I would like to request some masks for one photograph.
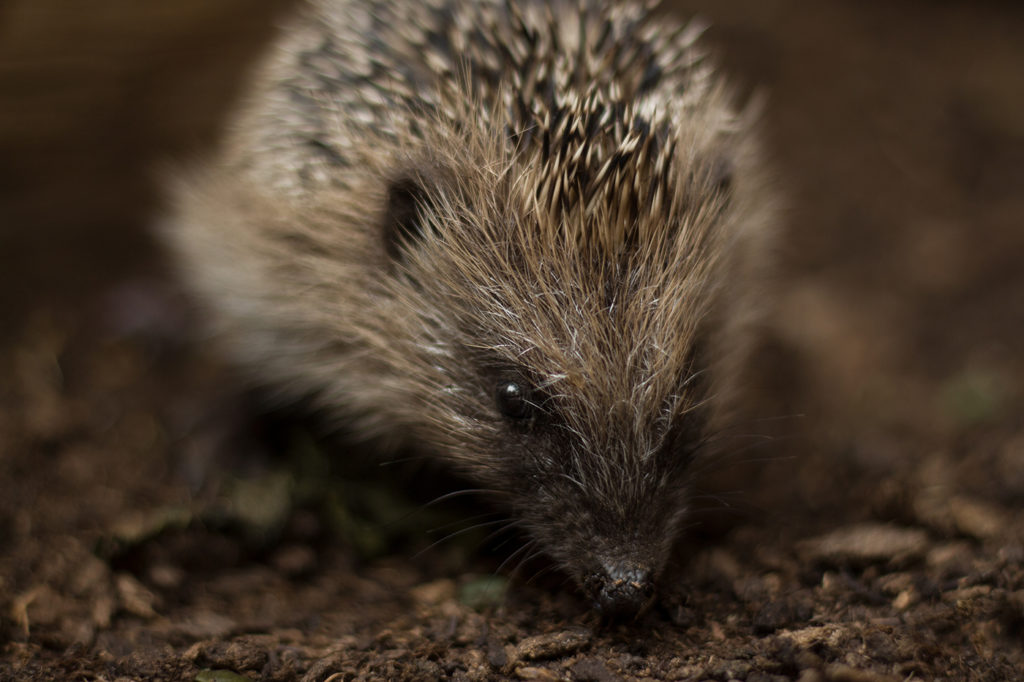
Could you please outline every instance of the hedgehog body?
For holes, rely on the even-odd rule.
[[[316,0],[289,24],[258,73],[218,155],[178,187],[169,238],[218,335],[242,367],[289,398],[311,395],[362,435],[426,450],[490,490],[603,610],[632,612],[648,604],[687,506],[691,469],[741,381],[738,371],[753,317],[772,210],[747,117],[736,113],[722,84],[695,43],[700,31],[630,4],[610,8],[599,2]]]

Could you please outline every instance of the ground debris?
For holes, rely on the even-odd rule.
[[[890,524],[872,523],[863,523],[840,528],[818,537],[802,542],[800,548],[803,556],[808,560],[827,565],[860,567],[868,564],[882,562],[897,565],[902,565],[921,558],[929,546],[928,534],[921,529],[901,527]]]
[[[575,629],[549,634],[532,636],[521,641],[515,648],[515,658],[521,660],[531,660],[529,661],[552,659],[570,655],[587,646],[590,642],[592,637],[589,631],[582,629]]]

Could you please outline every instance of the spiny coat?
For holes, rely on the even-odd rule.
[[[630,3],[432,0],[316,0],[289,24],[258,73],[220,152],[175,189],[176,210],[167,232],[188,280],[209,307],[211,324],[241,366],[288,397],[311,395],[362,434],[401,446],[426,449],[491,490],[604,610],[634,612],[649,602],[686,507],[689,471],[704,439],[742,381],[737,372],[757,309],[758,270],[766,252],[773,206],[759,166],[748,117],[734,112],[726,89],[695,42],[701,30]]]

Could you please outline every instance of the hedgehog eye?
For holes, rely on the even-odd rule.
[[[503,415],[511,419],[523,419],[531,415],[533,407],[528,398],[526,389],[520,384],[512,381],[507,381],[499,384],[496,393],[498,406]]]

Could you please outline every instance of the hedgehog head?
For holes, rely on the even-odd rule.
[[[536,540],[568,571],[604,611],[634,613],[649,602],[686,508],[691,465],[704,438],[709,400],[706,349],[722,258],[731,235],[734,156],[729,154],[734,121],[718,108],[688,113],[685,122],[668,110],[615,102],[592,92],[563,103],[563,109],[522,129],[447,129],[421,152],[406,153],[385,178],[382,245],[389,258],[386,297],[395,303],[385,314],[405,319],[406,341],[390,334],[378,351],[412,377],[417,394],[395,403],[415,406],[405,420],[423,441],[505,498]]]

